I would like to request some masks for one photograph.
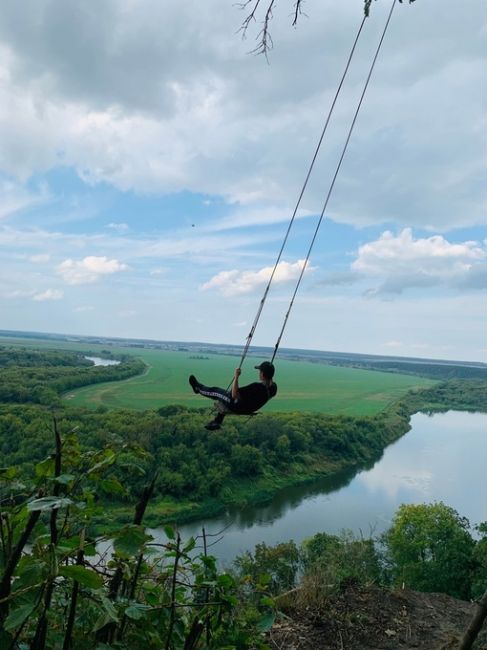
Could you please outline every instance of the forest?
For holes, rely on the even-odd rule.
[[[13,347],[0,347],[0,370],[2,374],[2,382],[0,386],[0,403],[33,403],[51,406],[58,403],[62,393],[78,387],[102,382],[126,379],[142,372],[145,368],[144,363],[128,355],[115,357],[108,351],[104,351],[104,357],[120,360],[119,365],[93,367],[93,363],[85,358],[90,354],[54,350],[42,351]]]

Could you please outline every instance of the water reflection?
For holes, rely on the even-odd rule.
[[[272,502],[258,508],[251,506],[240,509],[230,509],[226,514],[226,518],[232,521],[237,528],[242,531],[257,524],[262,526],[269,525],[299,507],[304,500],[311,499],[316,496],[333,492],[345,487],[352,481],[357,472],[357,468],[349,468],[338,473],[333,477],[329,477],[301,485],[283,489],[280,493],[273,498]]]

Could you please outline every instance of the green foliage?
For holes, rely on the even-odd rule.
[[[240,577],[246,581],[254,588],[261,589],[264,584],[272,595],[277,595],[294,587],[299,567],[300,561],[298,548],[292,540],[275,546],[269,546],[264,543],[256,545],[254,553],[248,551],[236,559],[234,563]]]
[[[481,597],[487,588],[487,522],[484,522],[475,527],[480,537],[475,546],[474,555],[474,564],[475,568],[472,586],[472,598],[476,599]]]
[[[181,499],[202,500],[214,498],[226,500],[227,488],[235,479],[250,480],[272,478],[278,472],[286,477],[292,467],[307,467],[314,461],[337,466],[361,464],[378,457],[385,445],[407,429],[407,417],[399,418],[392,431],[384,417],[357,418],[293,413],[274,415],[261,415],[250,420],[236,417],[228,420],[221,431],[209,432],[204,428],[208,415],[206,411],[197,412],[179,407],[176,412],[162,416],[156,412],[116,411],[89,411],[71,408],[59,408],[56,412],[62,431],[76,430],[82,451],[101,450],[107,445],[119,445],[117,461],[109,480],[106,476],[99,484],[98,494],[104,501],[123,503],[139,494],[145,482],[145,474],[157,468],[159,473],[154,495]],[[6,464],[16,464],[28,476],[33,470],[33,465],[48,456],[51,446],[49,428],[50,414],[40,406],[0,405],[0,451]],[[37,472],[52,472],[52,459],[38,466]],[[70,483],[70,472],[66,471],[56,481]],[[139,449],[138,455],[134,455],[133,448]],[[130,446],[122,448],[122,441]]]
[[[379,582],[381,573],[380,558],[374,543],[373,539],[356,539],[351,532],[344,532],[341,536],[337,536],[324,533],[319,533],[302,543],[301,556],[305,574],[310,574],[319,572],[324,584],[329,585],[331,590],[340,590],[342,586],[350,583],[362,585],[367,585]]]
[[[176,649],[264,648],[262,635],[273,619],[271,601],[247,606],[240,597],[241,587],[235,577],[218,569],[215,558],[207,555],[205,538],[190,538],[184,543],[174,529],[166,527],[167,543],[157,545],[142,525],[142,519],[154,482],[146,488],[136,508],[133,523],[113,533],[111,554],[107,557],[94,552],[103,539],[94,540],[89,533],[93,518],[99,513],[98,496],[100,485],[110,483],[123,447],[107,447],[98,451],[83,451],[76,436],[70,433],[61,439],[55,422],[56,451],[51,457],[39,463],[26,483],[19,482],[16,469],[6,467],[0,471],[0,501],[2,508],[0,524],[0,639],[3,647],[29,647],[41,650],[72,647],[81,650],[100,648],[132,649],[142,647]]]
[[[384,536],[384,541],[391,560],[391,573],[394,584],[399,585],[404,584],[408,587],[416,590],[433,592],[438,591],[460,598],[468,599],[471,594],[471,585],[473,576],[475,543],[470,533],[468,520],[462,517],[453,509],[440,502],[427,505],[402,505],[395,514],[392,525]]]
[[[439,383],[432,387],[411,392],[399,402],[394,405],[395,410],[404,414],[411,414],[418,411],[429,412],[439,412],[451,409],[459,410],[487,412],[487,381],[478,379],[460,380],[455,379]]]

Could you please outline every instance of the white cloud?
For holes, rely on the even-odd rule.
[[[128,224],[124,223],[117,223],[111,222],[113,223],[109,223],[107,227],[115,231],[120,234],[127,232],[129,228]]]
[[[106,257],[88,256],[83,259],[78,261],[71,259],[67,259],[60,264],[57,268],[57,272],[61,275],[66,283],[71,285],[86,284],[96,282],[100,277],[116,273],[127,270],[129,266],[114,259],[109,259]]]
[[[2,297],[8,299],[14,299],[18,298],[31,297],[34,295],[35,291],[29,290],[24,290],[20,289],[22,290],[18,290],[8,291],[4,293],[3,293]]]
[[[225,296],[232,296],[250,293],[255,289],[266,285],[272,273],[273,267],[265,267],[257,271],[241,271],[235,270],[223,271],[214,276],[207,282],[200,287],[204,290],[217,289]],[[298,279],[304,264],[304,260],[298,260],[297,262],[291,263],[283,261],[279,263],[274,274],[273,283],[280,284]],[[316,270],[308,264],[305,273]]]
[[[63,291],[59,290],[51,289],[47,289],[46,291],[38,293],[33,296],[33,300],[41,302],[42,301],[51,301],[63,299],[64,295]]]
[[[82,252],[89,251],[98,256],[109,255],[118,259],[134,260],[154,258],[156,265],[163,259],[182,259],[187,260],[189,255],[194,262],[205,262],[212,259],[227,264],[239,257],[254,257],[259,254],[255,252],[256,246],[280,241],[281,233],[271,233],[263,234],[257,230],[242,234],[233,232],[218,234],[209,233],[197,234],[192,228],[189,235],[182,236],[178,233],[160,234],[155,233],[151,239],[135,235],[120,237],[107,234],[70,234],[39,228],[20,229],[7,226],[0,226],[0,246],[24,250],[42,251],[49,250],[52,258],[62,259],[68,255],[74,257]],[[163,267],[155,266],[156,271]]]
[[[280,208],[270,206],[264,207],[257,208],[241,208],[234,211],[231,215],[224,218],[215,220],[201,230],[210,231],[221,231],[242,228],[255,228],[255,226],[261,226],[272,225],[283,222],[289,222],[292,215],[292,207]],[[297,220],[314,215],[309,211],[300,209],[295,216]]]
[[[377,279],[380,284],[370,293],[400,293],[407,288],[418,287],[429,287],[441,285],[456,286],[463,284],[473,284],[473,278],[479,279],[478,267],[484,270],[482,277],[485,285],[487,278],[483,264],[478,264],[487,258],[487,251],[476,242],[451,243],[442,236],[437,235],[426,238],[414,239],[411,229],[406,228],[397,236],[389,231],[384,232],[378,240],[365,244],[359,248],[357,258],[351,265],[352,272],[368,278]]]
[[[0,66],[0,170],[23,179],[61,165],[74,167],[87,182],[105,181],[123,189],[163,192],[189,190],[251,203],[271,201],[280,206],[294,203],[340,72],[362,10],[362,2],[344,3],[328,0],[310,6],[310,20],[302,20],[295,31],[290,28],[286,1],[272,28],[276,43],[269,67],[263,58],[246,56],[251,43],[242,43],[236,32],[243,15],[231,2],[190,0],[169,6],[156,0],[136,0],[122,5],[111,0],[99,0],[96,11],[72,0],[8,2],[2,12]],[[468,9],[458,12],[456,0],[444,0],[440,18],[436,2],[398,8],[330,205],[330,211],[338,220],[356,223],[392,222],[442,228],[487,222],[487,192],[484,176],[487,157],[485,134],[487,108],[484,0],[468,0]],[[302,208],[313,211],[320,205],[360,87],[387,8],[384,3],[376,3],[330,130]],[[301,73],[304,60],[308,74]]]
[[[46,263],[50,261],[50,255],[48,254],[44,254],[40,253],[42,254],[37,254],[29,256],[29,261],[30,261],[37,264],[42,264]]]
[[[87,306],[80,306],[76,307],[73,311],[77,313],[82,313],[89,312],[94,310],[94,307],[89,305],[85,305]]]
[[[50,200],[50,196],[45,186],[42,186],[36,190],[32,191],[26,188],[22,184],[0,178],[0,219],[5,218],[22,211],[47,202]]]

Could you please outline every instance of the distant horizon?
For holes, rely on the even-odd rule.
[[[186,345],[234,348],[243,348],[244,343],[217,343],[205,341],[191,340],[165,339],[112,336],[97,334],[86,334],[59,332],[45,332],[34,330],[24,330],[0,329],[0,338],[23,338],[22,334],[27,338],[33,338],[57,340],[69,339],[102,340],[118,342],[134,342],[159,344]],[[408,361],[431,362],[435,363],[472,366],[477,365],[481,367],[487,366],[486,362],[457,359],[445,359],[415,356],[391,355],[376,354],[363,352],[327,350],[315,348],[304,348],[281,346],[280,351],[307,353],[317,353],[326,355],[349,356],[376,359],[392,359]],[[252,345],[249,354],[258,351],[272,351],[275,346]]]

